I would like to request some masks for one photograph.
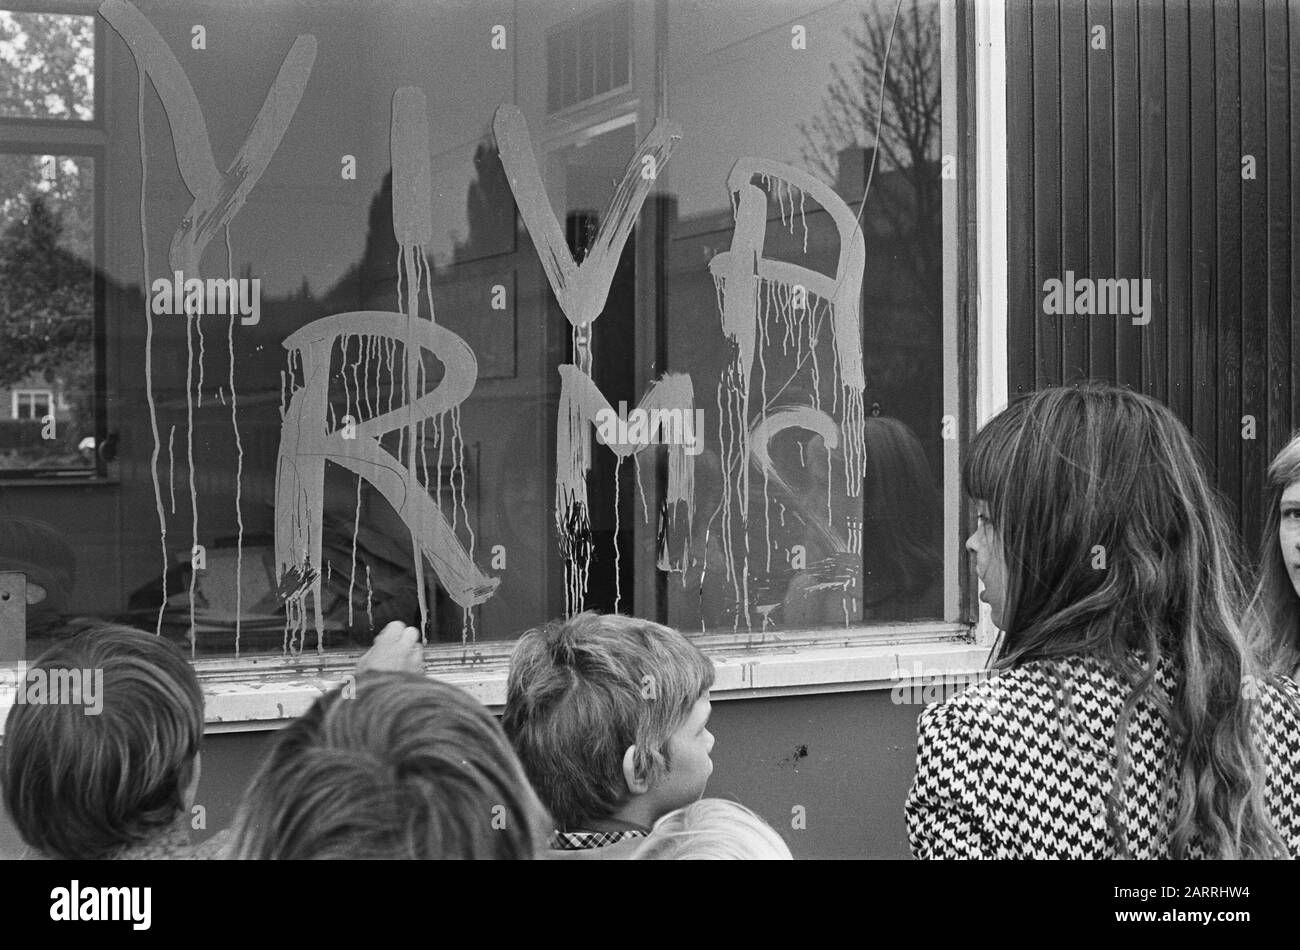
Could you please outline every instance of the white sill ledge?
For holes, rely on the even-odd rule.
[[[872,628],[803,635],[768,635],[761,644],[745,637],[717,636],[695,638],[715,662],[716,677],[711,699],[721,701],[888,689],[913,684],[922,676],[971,674],[983,669],[989,649],[973,643],[966,625],[945,624]],[[319,696],[340,685],[355,666],[355,655],[326,655],[308,669],[315,657],[299,656],[297,669],[287,669],[281,657],[244,661],[200,661],[197,665],[206,700],[206,734],[275,730],[303,714]],[[458,648],[454,653],[432,649],[426,654],[426,674],[464,689],[496,713],[504,705],[509,644],[483,644],[468,663]],[[0,737],[17,688],[10,682],[0,686]]]

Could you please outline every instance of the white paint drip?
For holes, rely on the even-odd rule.
[[[634,466],[636,483],[637,488],[640,498],[645,522],[649,524],[650,516],[646,496],[642,480],[641,463],[640,454],[636,454],[632,456]]]
[[[721,535],[724,563],[736,597],[736,625],[742,612],[750,629],[748,581],[749,541],[749,469],[755,450],[750,431],[768,416],[772,403],[788,387],[807,360],[811,362],[811,411],[820,412],[819,309],[824,306],[830,318],[834,351],[833,410],[843,401],[842,437],[827,438],[828,493],[825,531],[829,532],[833,517],[830,486],[831,446],[842,445],[846,491],[852,498],[859,493],[864,463],[862,354],[858,311],[865,252],[861,231],[846,204],[828,187],[802,170],[761,159],[743,158],[737,161],[728,179],[735,219],[731,248],[709,262],[720,304],[723,332],[737,346],[732,360],[719,379],[719,443],[722,462]],[[794,235],[796,192],[806,254],[808,238],[805,197],[809,192],[831,217],[842,242],[835,280],[814,270],[763,257],[769,196],[777,202],[781,222]],[[770,398],[767,393],[765,351],[771,344],[768,320],[781,320],[783,354],[794,344],[796,359],[794,375]],[[764,476],[764,527],[767,568],[771,571],[770,503],[767,467],[759,466]],[[749,399],[754,356],[759,361],[761,407],[756,418],[750,418]],[[793,286],[803,286],[803,306],[795,307]],[[735,507],[740,509],[739,526],[732,513]],[[807,464],[800,445],[800,464]],[[752,185],[756,176],[764,188]]]
[[[473,558],[476,539],[467,506],[467,498],[466,475],[464,457],[464,440],[461,424],[460,406],[456,406],[450,413],[453,435],[453,445],[457,456],[452,478],[459,471],[460,482],[459,493],[453,488],[453,506],[459,502],[469,540],[468,550],[471,558]]]
[[[174,474],[175,461],[174,456],[174,437],[176,427],[174,423],[170,428],[168,440],[168,450],[169,472],[168,480],[170,495],[170,513],[174,516],[176,507],[175,497]]]
[[[369,563],[366,564],[366,604],[369,629],[372,633],[374,629],[373,606],[373,591],[371,579],[371,569]]]
[[[315,62],[316,42],[312,35],[299,35],[284,60],[249,133],[223,174],[217,169],[201,107],[185,73],[161,35],[133,5],[125,0],[105,0],[97,10],[128,46],[138,71],[137,123],[141,161],[140,217],[144,289],[150,288],[147,225],[147,155],[144,126],[144,78],[148,76],[158,94],[169,126],[180,175],[193,200],[172,238],[169,254],[171,271],[198,275],[202,252],[218,229],[225,229],[229,253],[228,226],[267,167],[298,106]],[[155,631],[160,634],[167,599],[166,576],[169,568],[165,516],[157,468],[160,445],[152,377],[152,311],[146,301],[146,393],[149,404],[153,445],[151,465],[163,561],[163,596]],[[193,459],[193,339],[187,319],[187,439],[193,537],[196,544],[198,516]],[[194,609],[195,575],[191,570],[190,629],[191,653],[195,652]],[[199,324],[199,406],[202,398],[205,341]]]
[[[323,507],[323,458],[328,458],[370,481],[400,515],[409,530],[422,636],[426,643],[432,623],[424,573],[426,558],[451,599],[464,610],[463,641],[474,632],[472,607],[492,595],[500,580],[483,575],[472,562],[474,534],[468,510],[464,444],[459,405],[470,395],[478,372],[473,353],[460,337],[436,325],[432,294],[432,272],[424,250],[432,238],[431,187],[427,109],[422,91],[404,86],[394,94],[391,134],[394,232],[400,249],[397,265],[398,313],[364,311],[326,317],[292,334],[284,345],[305,363],[303,386],[291,394],[281,435],[281,468],[277,483],[277,561],[283,575],[292,570],[299,577],[321,549],[319,529],[314,522]],[[345,402],[356,432],[344,438],[334,422],[325,433],[310,427],[312,413],[335,414],[326,383],[333,362],[326,347],[341,340]],[[387,364],[388,411],[380,416],[364,413],[382,399],[370,386],[370,361],[376,358]],[[321,640],[320,581],[311,579],[291,595],[299,602],[314,596],[319,646]],[[445,447],[450,453],[451,523],[441,509],[442,455]],[[437,497],[430,498],[428,434],[435,427],[438,434]],[[442,381],[428,389],[425,351],[435,354],[445,366]],[[355,574],[360,497],[359,484],[354,514],[352,578]],[[373,628],[371,566],[367,562],[367,613]],[[467,555],[456,534],[462,516],[471,549]],[[382,441],[392,431],[398,432],[396,459]],[[427,321],[419,311],[422,290],[430,307]],[[405,396],[405,404],[393,407],[399,385]],[[451,442],[445,439],[447,416],[451,417]],[[296,611],[296,623],[306,619]]]
[[[357,546],[361,508],[361,499],[362,477],[358,474],[354,507],[354,522],[351,540],[351,555],[348,592],[348,623],[350,630],[354,624],[354,591],[357,566]]]
[[[198,375],[196,388],[197,406],[201,408],[202,404],[202,391],[204,383],[205,343],[201,321],[196,313],[194,323],[198,341]]]
[[[417,388],[417,371],[419,357],[416,350],[412,331],[418,308],[418,274],[415,270],[417,246],[401,243],[401,232],[399,231],[400,256],[399,265],[404,261],[407,275],[407,293],[405,310],[407,321],[407,334],[404,343],[405,360],[403,377],[406,394],[406,458],[411,481],[418,482],[417,457],[418,442],[416,434],[414,407],[419,394]],[[423,558],[419,554],[419,531],[413,523],[409,528],[412,551],[414,577],[420,614],[421,643],[428,643],[429,608],[425,585]],[[394,201],[395,231],[397,227],[397,169],[399,154],[395,143],[393,156],[394,172]],[[397,108],[397,96],[394,101],[395,115]],[[402,302],[399,297],[398,306],[402,310]]]
[[[167,524],[163,505],[158,466],[161,445],[157,419],[157,408],[153,390],[152,354],[153,350],[153,315],[146,289],[152,286],[149,274],[149,253],[146,204],[148,169],[144,122],[145,70],[137,62],[138,76],[138,100],[137,119],[141,168],[141,184],[139,208],[142,248],[143,286],[146,290],[144,305],[146,321],[145,366],[146,399],[148,404],[153,443],[150,466],[159,526],[162,567],[160,578],[162,589],[155,633],[161,636],[161,628],[167,601],[166,577],[169,566],[166,536]]]
[[[647,166],[662,170],[681,134],[676,126],[660,118],[633,154],[579,266],[573,256],[550,202],[534,154],[525,119],[517,106],[506,104],[497,109],[493,124],[495,142],[519,211],[536,248],[550,286],[573,329],[573,364],[560,367],[563,382],[557,421],[557,462],[555,516],[565,570],[565,611],[570,615],[582,609],[588,582],[592,544],[586,486],[591,460],[589,425],[597,408],[610,408],[591,380],[590,328],[604,308],[619,258],[656,177],[642,174]],[[693,458],[674,458],[676,447],[670,448],[668,504],[686,503],[689,524],[693,503]],[[641,403],[655,398],[657,389],[664,386],[667,375],[648,390]],[[620,458],[633,452],[614,449]],[[615,534],[615,558],[620,555]]]
[[[194,425],[193,366],[194,356],[192,322],[197,322],[197,316],[186,314],[187,367],[186,372],[186,400],[187,422],[186,438],[188,479],[191,509],[192,547],[198,545],[198,528],[199,518],[194,460]],[[191,568],[190,575],[189,598],[189,626],[188,637],[190,641],[192,659],[196,654],[196,643],[195,620],[196,610],[195,595],[197,587],[197,571]]]
[[[235,655],[239,657],[242,619],[242,595],[243,591],[242,576],[244,523],[242,515],[242,477],[244,453],[238,422],[238,402],[234,376],[235,358],[233,336],[236,315],[232,312],[229,319],[227,339],[228,347],[231,424],[236,448],[235,492],[235,510],[237,525]],[[227,256],[228,277],[233,278],[233,254],[230,238],[229,223],[224,227]]]
[[[620,455],[615,462],[613,473],[614,493],[613,507],[614,519],[613,544],[614,552],[614,581],[615,589],[614,612],[619,613],[621,595],[620,554],[618,539],[620,527],[620,484],[619,475],[623,459]]]
[[[556,522],[566,562],[566,611],[571,614],[581,609],[587,588],[591,550],[591,539],[586,480],[592,464],[591,427],[601,411],[614,412],[589,375],[571,363],[560,367],[561,387],[556,450],[557,475]],[[650,385],[637,408],[648,415],[657,410],[681,413],[682,418],[694,418],[694,395],[690,378],[684,374],[667,373]],[[684,505],[688,529],[693,520],[694,498],[694,459],[683,444],[668,445],[668,476],[665,502],[671,510]],[[620,458],[651,448],[645,441],[622,443],[610,441],[606,446]]]

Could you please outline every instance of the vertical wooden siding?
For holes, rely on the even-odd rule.
[[[1192,430],[1252,552],[1259,539],[1263,479],[1269,461],[1300,425],[1300,338],[1293,323],[1300,313],[1300,247],[1292,239],[1300,220],[1300,0],[1007,0],[1009,231],[1008,381],[1010,394],[1085,379],[1111,380],[1148,393],[1167,403]],[[1153,298],[1150,323],[1140,327],[1124,316],[1058,316],[1043,314],[1044,282],[1067,272],[1094,279],[1150,278]],[[1256,439],[1243,439],[1244,416],[1255,418]],[[1255,178],[1243,179],[1244,156],[1254,156]],[[1093,48],[1097,26],[1105,30],[1105,49]]]

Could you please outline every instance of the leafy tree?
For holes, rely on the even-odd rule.
[[[27,215],[10,222],[0,234],[0,388],[11,388],[35,377],[62,391],[79,412],[76,429],[91,431],[90,409],[93,390],[93,271],[87,262],[63,245],[61,214],[51,208],[45,196],[29,195]]]
[[[94,21],[92,16],[40,13],[0,13],[0,115],[30,118],[54,118],[89,119],[93,117]]]
[[[49,211],[58,212],[61,224],[61,246],[86,261],[93,261],[94,205],[93,161],[88,157],[12,153],[0,155],[0,234],[15,222],[29,217],[33,197],[43,197]]]
[[[91,16],[43,13],[11,13],[0,11],[0,117],[86,120],[93,117],[94,22]],[[49,197],[51,205],[62,213],[63,245],[87,260],[92,260],[93,236],[93,175],[89,158],[16,152],[0,155],[0,231],[28,214],[32,189]]]
[[[0,390],[33,384],[62,394],[74,408],[73,420],[60,423],[56,442],[0,452],[0,464],[78,464],[77,438],[93,431],[94,343],[94,284],[93,279],[94,189],[91,159],[71,155],[35,154],[17,151],[0,155]],[[93,118],[94,18],[88,15],[0,12],[0,118],[32,118],[86,120]]]

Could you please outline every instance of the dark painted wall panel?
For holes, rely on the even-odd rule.
[[[1008,393],[1091,378],[1125,382],[1166,402],[1190,426],[1249,546],[1256,547],[1261,524],[1261,485],[1269,460],[1300,423],[1300,379],[1294,320],[1300,285],[1293,234],[1300,221],[1295,195],[1300,184],[1300,96],[1300,4],[1283,0],[1137,0],[1069,0],[1059,3],[1012,2],[1007,7],[1009,236]],[[1044,282],[1068,272],[1095,280],[1149,278],[1153,297],[1150,323],[1138,326],[1124,315],[1045,315]],[[1254,439],[1243,428],[1247,415],[1254,420]]]
[[[1036,359],[1033,333],[1036,322],[1034,309],[1015,303],[1034,299],[1037,274],[1035,260],[1037,232],[1032,201],[1035,178],[1034,117],[1036,99],[1033,81],[1033,43],[1032,30],[1033,8],[1030,0],[1010,0],[1008,5],[1007,38],[1008,59],[1021,65],[1020,81],[1007,81],[1007,156],[1009,181],[1021,185],[1009,192],[1008,251],[1008,339],[1030,344],[1010,347],[1008,354],[1009,392],[1014,395],[1035,380]]]
[[[1141,229],[1133,226],[1134,219],[1141,221],[1141,175],[1140,96],[1129,95],[1126,91],[1139,88],[1138,23],[1138,6],[1132,2],[1114,5],[1111,36],[1112,61],[1112,89],[1114,116],[1114,136],[1113,197],[1115,209],[1112,219],[1116,273],[1139,273],[1142,269],[1142,250]],[[1120,321],[1115,324],[1116,344],[1116,382],[1135,386],[1141,383],[1141,341],[1146,328]],[[1116,90],[1125,90],[1126,94],[1117,95]]]
[[[1099,26],[1106,41],[1104,47],[1095,50],[1091,41],[1088,46],[1087,93],[1087,194],[1088,206],[1087,229],[1088,256],[1093,266],[1113,272],[1115,265],[1115,151],[1117,142],[1114,88],[1114,27],[1111,0],[1087,0],[1086,23],[1090,37]],[[1087,326],[1091,373],[1109,379],[1116,378],[1118,369],[1116,358],[1117,321],[1093,321]],[[1122,213],[1126,218],[1132,211],[1126,208]]]

